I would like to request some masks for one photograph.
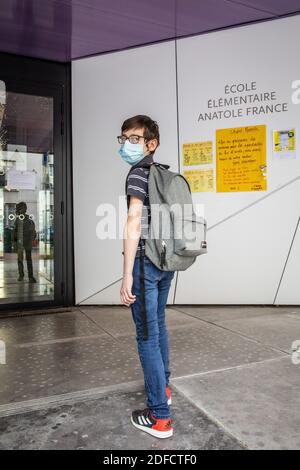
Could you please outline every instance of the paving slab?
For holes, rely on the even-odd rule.
[[[291,358],[286,357],[255,364],[251,364],[233,369],[181,378],[173,379],[173,384],[187,397],[210,417],[220,423],[236,437],[243,442],[251,449],[300,449],[300,393],[300,364],[296,365],[292,363]]]
[[[288,315],[292,313],[296,313],[300,315],[300,308],[295,306],[290,307],[262,306],[230,306],[226,307],[222,306],[204,306],[198,307],[181,305],[172,307],[179,311],[210,322],[217,323],[220,321],[243,319],[247,320],[248,318],[259,317],[266,315],[272,315],[277,316],[284,315]]]
[[[222,369],[250,363],[264,361],[272,358],[285,356],[286,354],[271,348],[267,347],[262,344],[220,327],[203,322],[199,322],[197,325],[169,331],[170,362],[172,377],[184,376],[196,373]]]
[[[258,316],[250,318],[246,321],[242,319],[219,321],[218,324],[243,335],[253,338],[267,346],[271,346],[291,354],[292,348],[292,343],[297,340],[300,340],[300,318],[296,315],[287,315],[273,316],[267,315],[265,316]]]
[[[135,336],[135,326],[132,317],[131,309],[124,307],[103,308],[91,307],[89,308],[81,307],[81,311],[89,318],[94,321],[97,325],[110,334],[115,337],[124,336]],[[179,329],[185,326],[193,325],[198,323],[197,319],[180,311],[168,307],[166,310],[166,323],[169,330]]]
[[[157,439],[133,427],[129,420],[132,410],[146,408],[144,391],[137,392],[112,394],[99,399],[87,399],[45,409],[0,418],[0,449],[32,449],[49,450],[62,449],[73,450],[78,449],[125,450],[161,450],[220,449],[241,450],[246,447],[222,428],[212,421],[178,392],[173,392],[174,404],[172,411],[174,422],[174,435],[167,439]]]
[[[27,400],[94,388],[142,379],[142,373],[137,354],[133,352],[123,343],[119,342],[107,335],[93,338],[81,338],[60,342],[37,344],[22,347],[8,344],[6,354],[6,365],[0,365],[0,404]]]
[[[79,311],[73,311],[71,312],[52,313],[44,315],[35,315],[6,318],[0,318],[0,338],[6,342],[17,344],[40,343],[65,338],[86,336],[93,335],[104,335],[106,334],[100,327]]]

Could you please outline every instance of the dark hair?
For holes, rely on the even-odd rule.
[[[24,209],[26,212],[27,208],[27,204],[23,201],[22,201],[16,204],[16,210],[20,210]]]
[[[152,120],[149,116],[143,115],[137,115],[132,117],[125,120],[121,128],[122,133],[130,129],[143,128],[143,136],[147,141],[156,138],[158,143],[156,149],[160,144],[159,126],[156,121]]]

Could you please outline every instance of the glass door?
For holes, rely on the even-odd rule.
[[[58,302],[61,294],[62,270],[61,242],[62,236],[60,219],[61,215],[61,152],[62,142],[60,128],[61,93],[59,89],[42,87],[35,85],[9,84],[0,77],[0,304],[15,304],[21,306],[38,302]]]

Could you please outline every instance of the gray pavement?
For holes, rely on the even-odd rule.
[[[158,440],[134,428],[130,422],[131,410],[146,407],[142,373],[136,347],[135,332],[130,310],[125,307],[95,307],[83,306],[66,312],[8,318],[0,317],[0,339],[6,342],[6,364],[0,366],[0,449],[155,449],[300,449],[300,365],[292,351],[292,343],[300,339],[300,307],[215,307],[173,306],[167,308],[166,313],[170,344],[171,384],[173,399],[174,437],[166,440]]]

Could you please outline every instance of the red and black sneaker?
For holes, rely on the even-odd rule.
[[[171,405],[172,404],[171,393],[169,385],[167,385],[166,388],[166,393],[168,400],[168,405]]]
[[[137,428],[148,433],[153,436],[159,438],[168,438],[173,435],[172,418],[162,419],[155,418],[152,414],[150,409],[147,408],[143,410],[136,410],[132,412],[131,419],[132,424]]]

